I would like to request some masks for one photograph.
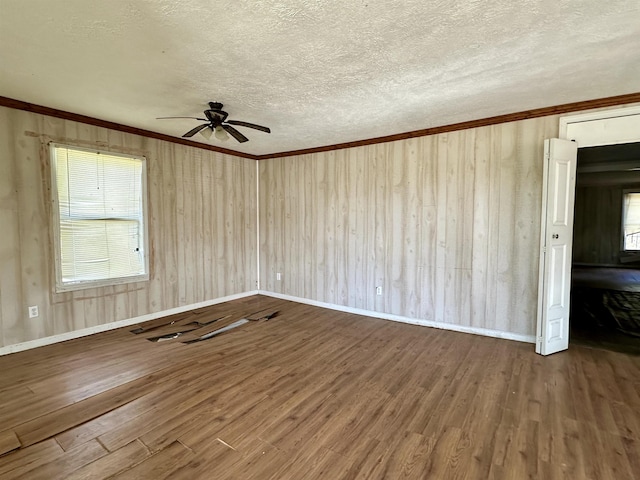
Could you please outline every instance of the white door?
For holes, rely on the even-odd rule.
[[[569,320],[573,224],[577,155],[577,143],[568,140],[548,139],[545,143],[545,151],[543,181],[542,223],[538,307],[536,352],[543,355],[548,355],[568,348],[569,336]]]

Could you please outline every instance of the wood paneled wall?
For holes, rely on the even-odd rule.
[[[255,289],[257,276],[256,173],[254,161],[22,111],[0,107],[0,293],[0,346],[4,346],[226,296]],[[147,157],[149,233],[151,280],[147,282],[58,294],[54,293],[53,250],[49,218],[50,208],[49,141],[96,147],[116,151],[143,155]],[[28,319],[28,305],[39,305],[40,317]]]
[[[574,226],[573,263],[586,264],[597,266],[607,266],[618,265],[621,245],[622,186],[586,186],[576,188],[576,196]]]
[[[640,183],[623,183],[625,184],[597,186],[577,186],[576,193],[573,253],[573,264],[597,266],[632,266],[637,267],[638,263],[621,262],[622,238],[622,221],[623,193],[625,189],[640,190]],[[630,177],[632,172],[625,172],[621,174]]]
[[[558,136],[558,116],[551,116],[370,146],[261,161],[259,177],[260,255],[261,289],[327,303],[433,321],[531,335],[535,332],[544,138]],[[376,286],[382,286],[382,296],[376,295]],[[283,279],[275,280],[279,271]]]

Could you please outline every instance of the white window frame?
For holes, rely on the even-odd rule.
[[[147,190],[146,157],[126,154],[120,152],[104,149],[81,147],[75,145],[49,142],[51,185],[51,200],[52,204],[51,213],[51,223],[53,228],[55,267],[55,292],[64,292],[146,281],[150,278],[149,272],[150,268],[149,259]],[[141,188],[143,221],[142,232],[143,238],[141,244],[143,250],[144,274],[124,277],[117,277],[95,280],[80,280],[69,282],[63,282],[62,277],[61,241],[60,230],[60,218],[57,179],[57,169],[55,151],[57,147],[67,148],[73,150],[104,154],[137,160],[141,162]]]
[[[626,198],[627,194],[640,194],[640,189],[623,189],[622,202],[622,207],[621,230],[621,251],[624,253],[634,253],[636,254],[640,253],[640,249],[627,249],[625,245],[626,234],[625,233],[625,222],[627,210],[626,202]]]

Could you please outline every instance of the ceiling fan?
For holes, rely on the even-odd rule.
[[[228,139],[227,133],[241,143],[247,142],[249,139],[231,125],[242,126],[262,131],[267,133],[271,133],[270,128],[248,122],[233,120],[227,120],[228,113],[222,110],[224,104],[217,102],[208,102],[209,108],[203,112],[206,118],[190,117],[159,117],[156,119],[169,119],[188,118],[203,121],[207,123],[196,126],[181,136],[185,138],[191,137],[199,132],[208,139],[210,138],[212,133],[219,139],[223,141]]]

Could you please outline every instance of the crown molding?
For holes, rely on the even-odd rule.
[[[82,123],[146,137],[216,152],[218,153],[250,159],[257,160],[258,156],[241,152],[192,141],[181,137],[176,137],[147,130],[129,126],[96,118],[47,107],[5,97],[0,96],[0,106],[16,109]]]
[[[640,92],[635,93],[570,103],[506,114],[474,120],[386,136],[325,146],[289,151],[257,156],[257,160],[295,156],[377,144],[462,130],[528,119],[592,109],[601,108],[640,102]]]
[[[0,96],[0,106],[22,110],[124,132],[224,154],[254,160],[263,160],[302,155],[378,144],[480,127],[547,116],[599,108],[611,107],[621,105],[640,102],[640,92],[635,93],[582,101],[528,110],[468,121],[380,137],[311,148],[257,155],[222,148],[185,139],[95,118]]]

